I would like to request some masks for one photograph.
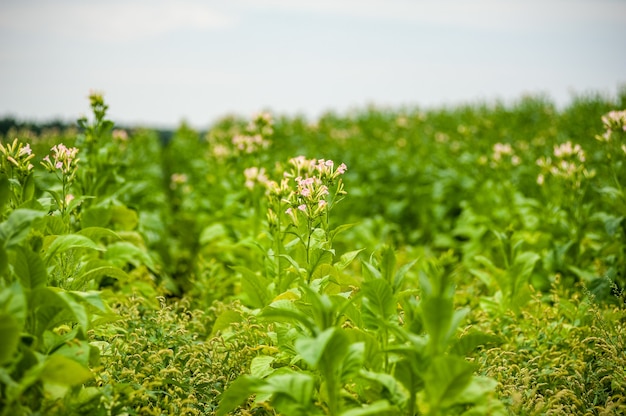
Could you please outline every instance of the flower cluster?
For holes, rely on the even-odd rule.
[[[514,166],[521,164],[521,158],[515,154],[514,150],[510,144],[497,143],[493,145],[493,150],[492,157],[493,161],[492,166],[496,166],[505,160],[505,156],[510,159],[510,163]]]
[[[126,130],[120,129],[114,129],[112,132],[112,138],[117,141],[124,142],[128,141],[128,134]]]
[[[69,148],[64,145],[63,143],[53,146],[51,149],[52,154],[44,157],[41,163],[49,172],[60,172],[64,175],[71,178],[75,175],[77,168],[77,164],[80,159],[76,157],[79,151],[76,147]]]
[[[614,130],[618,131],[619,130],[626,131],[626,109],[621,111],[612,111],[602,116],[602,121],[607,131],[610,132]]]
[[[0,152],[3,156],[0,162],[0,172],[1,172],[12,177],[16,173],[18,178],[25,178],[30,174],[33,168],[31,161],[35,156],[32,152],[29,144],[24,145],[16,139],[10,144],[3,145],[5,144],[0,143]]]
[[[297,212],[301,212],[309,219],[316,218],[328,210],[341,197],[346,194],[340,176],[344,174],[348,168],[342,162],[336,169],[333,160],[317,159],[307,159],[303,156],[299,156],[288,161],[293,168],[285,173],[285,177],[295,182],[295,188],[282,200],[288,207],[285,212],[297,224]]]
[[[552,157],[543,157],[537,160],[537,165],[542,169],[542,173],[538,174],[537,181],[538,185],[543,185],[545,181],[545,175],[549,175],[560,178],[572,183],[575,187],[579,187],[583,177],[589,177],[593,176],[593,172],[589,172],[585,167],[584,163],[586,159],[585,153],[581,146],[577,144],[573,144],[569,141],[559,145],[555,145],[553,151],[554,160]]]
[[[601,135],[597,135],[596,139],[609,145],[609,158],[612,156],[610,153],[619,152],[619,150],[626,154],[626,143],[623,142],[626,137],[626,110],[620,111],[612,111],[602,116],[602,121],[606,131]],[[619,136],[623,136],[621,140]]]
[[[251,190],[255,187],[256,183],[257,184],[268,187],[270,181],[266,174],[265,168],[251,167],[244,170],[245,182],[245,187]]]
[[[264,139],[260,134],[252,135],[248,135],[236,134],[232,139],[233,144],[237,150],[243,153],[249,154],[254,153],[269,146],[270,142]]]
[[[183,185],[187,184],[188,180],[188,176],[186,174],[182,173],[173,173],[170,178],[170,189],[174,190],[178,188]]]
[[[260,112],[253,115],[252,119],[247,127],[247,131],[251,132],[255,132],[260,135],[265,137],[272,135],[274,131],[273,126],[274,122],[270,113],[266,112]]]

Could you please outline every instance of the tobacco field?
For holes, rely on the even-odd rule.
[[[528,96],[511,103],[480,103],[439,108],[360,108],[341,114],[329,112],[314,120],[268,113],[223,117],[202,133],[182,122],[170,138],[146,128],[120,128],[109,117],[103,95],[92,92],[86,105],[91,112],[70,129],[37,132],[15,128],[0,139],[0,415],[336,415],[626,415],[626,89],[613,98],[592,94],[575,97],[562,109],[543,97]]]

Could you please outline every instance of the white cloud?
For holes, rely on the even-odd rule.
[[[73,2],[69,1],[49,2],[13,2],[0,6],[0,28],[30,32],[79,37],[104,41],[127,41],[159,35],[180,29],[190,29],[203,30],[227,27],[234,24],[236,20],[233,16],[226,14],[199,1],[185,0],[175,2],[163,1],[129,0],[131,1],[90,2]]]
[[[626,2],[617,0],[536,0],[516,1],[492,0],[317,0],[234,0],[245,8],[270,9],[295,12],[318,13],[330,15],[380,19],[388,19],[438,25],[487,29],[517,29],[536,30],[542,27],[529,27],[529,24],[542,25],[556,25],[564,23],[572,24],[586,22],[615,24],[620,23],[626,24]]]

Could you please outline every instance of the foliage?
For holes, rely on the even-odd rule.
[[[248,120],[232,116],[219,120],[203,135],[183,123],[166,143],[154,131],[118,129],[107,117],[108,107],[100,93],[90,94],[91,118],[81,117],[75,129],[33,133],[11,129],[0,145],[0,415],[55,414],[323,414],[353,416],[374,414],[455,415],[617,414],[626,411],[623,321],[626,279],[626,119],[624,90],[614,99],[598,96],[577,97],[561,111],[543,97],[524,97],[513,104],[487,103],[437,109],[368,107],[342,115],[327,113],[314,121],[259,112]]]

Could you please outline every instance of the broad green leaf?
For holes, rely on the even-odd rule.
[[[11,315],[4,313],[0,313],[0,339],[2,340],[0,343],[0,365],[3,365],[11,360],[17,348],[20,337],[21,327],[15,319]]]
[[[44,257],[45,264],[50,264],[50,261],[58,254],[72,249],[81,248],[100,251],[104,251],[105,249],[101,247],[95,242],[89,238],[78,234],[69,234],[63,235],[56,236],[46,249]]]
[[[199,240],[200,245],[206,245],[218,240],[222,239],[227,236],[227,231],[222,223],[216,223],[210,225],[203,229],[200,235]]]
[[[390,246],[386,246],[383,250],[382,255],[380,266],[382,277],[392,286],[394,282],[394,277],[396,266],[396,257],[394,249]]]
[[[275,371],[271,364],[275,361],[275,357],[262,355],[253,358],[250,365],[250,373],[253,377],[264,378],[266,377]]]
[[[362,300],[363,310],[363,319],[366,324],[373,328],[386,326],[390,320],[396,313],[397,305],[394,299],[390,284],[386,280],[380,279],[375,279],[364,282],[361,290],[363,298]]]
[[[395,405],[402,408],[409,399],[411,392],[408,391],[406,387],[393,376],[389,374],[367,371],[361,371],[361,376],[369,380],[374,381],[385,387],[385,388],[389,393],[391,402]]]
[[[97,241],[103,239],[107,239],[112,241],[116,241],[122,238],[115,232],[107,228],[101,227],[97,227],[93,226],[91,227],[84,228],[77,232],[76,234],[84,236],[94,241]]]
[[[233,269],[241,274],[241,283],[243,299],[247,305],[256,308],[262,308],[269,304],[273,296],[270,292],[269,288],[270,282],[267,278],[255,273],[246,267],[240,266],[234,266]]]
[[[37,336],[41,336],[46,329],[51,329],[64,323],[75,322],[79,324],[82,335],[85,336],[89,326],[88,316],[85,307],[79,303],[68,293],[60,289],[51,287],[41,287],[32,291],[30,301],[33,305],[37,305],[35,317],[34,327],[31,332]]]
[[[36,253],[27,248],[17,246],[14,250],[13,270],[20,280],[20,281],[25,288],[32,289],[46,285],[48,278],[48,273],[41,257]]]
[[[0,312],[11,316],[18,324],[22,329],[25,324],[28,311],[28,306],[22,285],[16,280],[12,285],[1,289],[0,292]]]
[[[122,269],[113,266],[105,260],[93,260],[86,263],[81,269],[80,274],[75,280],[73,286],[76,289],[82,290],[88,287],[91,282],[95,281],[99,282],[103,277],[110,277],[118,280],[122,282],[128,282],[129,276]]]
[[[491,395],[495,396],[495,392],[498,385],[498,382],[494,379],[490,377],[480,376],[473,376],[469,383],[459,396],[459,403],[478,403],[485,400],[486,397]]]
[[[293,371],[278,371],[267,377],[267,383],[258,390],[264,393],[272,393],[271,403],[281,414],[299,416],[308,416],[317,413],[313,403],[314,381],[313,377],[307,374]]]
[[[112,265],[122,268],[129,264],[131,264],[136,267],[144,265],[153,270],[156,269],[155,263],[149,254],[146,249],[141,248],[127,241],[121,241],[108,245],[105,253],[103,257],[104,259],[109,261]]]
[[[334,263],[334,267],[335,266],[337,270],[342,270],[349,266],[353,261],[364,249],[358,249],[360,250],[356,250],[345,253],[341,255],[338,261]]]
[[[136,211],[128,208],[124,206],[110,206],[111,218],[111,222],[115,229],[123,230],[128,231],[134,230],[137,226],[139,221],[138,216]]]
[[[325,278],[323,277],[328,277],[332,280],[336,280],[338,273],[336,269],[330,264],[327,263],[323,264],[319,264],[314,270],[311,276],[311,280],[315,280]]]
[[[107,306],[101,296],[101,292],[96,290],[92,290],[88,291],[70,291],[66,293],[68,293],[79,301],[87,304],[96,308],[99,312],[105,313],[109,311]]]
[[[386,400],[379,400],[368,405],[364,407],[358,408],[353,408],[348,410],[341,413],[340,416],[358,416],[381,415],[387,414],[390,415],[395,414],[399,414],[399,409],[395,407],[390,405]]]
[[[362,261],[362,270],[363,276],[365,281],[373,280],[382,278],[382,275],[380,271],[375,268],[372,264],[366,261]]]
[[[4,174],[0,176],[0,212],[4,210],[4,208],[10,197],[11,192],[10,191],[9,178]]]
[[[87,341],[83,340],[73,339],[71,342],[67,342],[54,352],[55,355],[59,355],[64,356],[71,359],[88,368],[91,362],[93,362],[92,357],[92,347]],[[98,350],[97,348],[94,349]]]
[[[243,321],[243,317],[239,312],[232,310],[225,310],[218,316],[214,323],[210,336],[211,337],[215,336],[218,332],[230,327],[231,324],[241,322]]]
[[[316,332],[317,330],[313,317],[305,313],[295,306],[292,301],[284,300],[278,300],[263,309],[260,315],[261,318],[275,320],[283,322],[290,322],[299,324],[306,328],[312,334]]]
[[[359,373],[363,367],[365,356],[365,342],[350,343],[349,338],[346,338],[348,345],[347,352],[343,360],[341,368],[342,372],[340,378],[342,382],[346,382],[355,375]]]
[[[86,382],[91,379],[93,375],[90,370],[76,361],[60,354],[53,354],[47,358],[39,377],[45,382],[65,386],[75,386]]]
[[[398,291],[402,288],[402,284],[406,275],[408,272],[413,266],[417,261],[418,260],[414,260],[402,266],[396,273],[394,278],[393,285],[394,293]]]
[[[336,235],[355,226],[355,224],[342,224],[333,229],[330,233],[330,240],[333,241]]]
[[[453,303],[452,299],[437,297],[427,297],[422,300],[420,304],[422,313],[422,318],[425,329],[430,336],[430,343],[433,355],[445,351],[447,337],[451,330],[454,313],[453,308]]]
[[[328,346],[335,334],[336,328],[332,327],[322,332],[315,338],[301,338],[296,341],[295,346],[296,350],[300,355],[304,361],[314,368],[317,368],[323,355],[326,351],[327,346]]]
[[[83,227],[87,228],[96,227],[100,227],[105,228],[109,226],[112,218],[112,213],[109,207],[95,206],[90,207],[82,212],[81,217],[81,223]]]
[[[257,392],[260,387],[266,383],[257,377],[247,376],[241,376],[230,384],[226,391],[221,396],[219,405],[217,411],[217,416],[227,415],[239,406],[253,394]]]
[[[460,394],[470,382],[475,366],[460,357],[452,356],[435,356],[424,376],[424,386],[427,399],[433,407],[442,409],[462,401]]]
[[[45,212],[36,210],[26,209],[16,209],[10,213],[6,221],[0,224],[0,241],[3,241],[6,248],[12,247],[18,244],[27,236],[34,221],[45,216]]]
[[[461,336],[455,343],[451,350],[452,353],[460,356],[464,356],[473,352],[480,346],[492,346],[500,344],[504,341],[502,337],[493,334],[489,334],[478,331],[471,331]]]

